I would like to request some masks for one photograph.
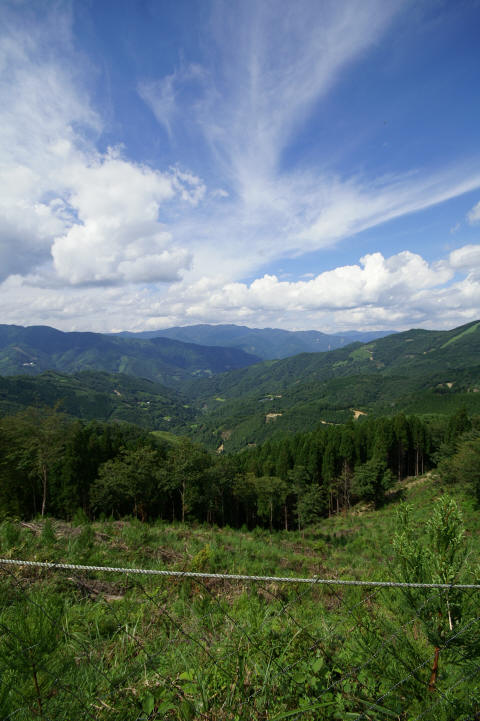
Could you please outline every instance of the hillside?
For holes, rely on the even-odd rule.
[[[475,642],[479,608],[472,593],[451,590],[450,596],[422,589],[409,592],[396,588],[363,588],[195,578],[179,579],[106,573],[98,571],[22,568],[14,573],[5,565],[0,570],[4,592],[0,609],[2,628],[0,666],[6,680],[2,701],[2,717],[35,718],[40,697],[45,719],[63,719],[67,707],[72,718],[90,717],[113,721],[129,718],[188,719],[207,717],[215,720],[265,718],[329,721],[364,717],[364,710],[374,708],[368,718],[422,718],[428,721],[467,721],[478,712],[478,647]],[[403,581],[402,568],[393,540],[400,527],[396,516],[402,498],[411,506],[417,557],[427,557],[432,543],[424,524],[444,491],[431,476],[399,484],[382,510],[374,511],[364,504],[301,531],[282,531],[168,523],[142,524],[136,519],[87,523],[83,517],[73,522],[52,520],[23,523],[7,520],[0,524],[2,557],[29,560],[111,567],[150,568],[163,570],[372,581]],[[458,484],[450,489],[464,519],[467,532],[464,537],[467,561],[454,580],[469,584],[477,581],[473,568],[479,549],[479,518],[471,497]],[[427,691],[435,652],[434,619],[441,635],[441,670],[435,691]],[[42,686],[35,686],[34,663],[55,673],[41,674]],[[421,581],[429,582],[429,567],[422,567]],[[15,675],[3,670],[14,657]],[[27,638],[37,640],[22,654]],[[454,608],[454,629],[447,623]]]
[[[28,406],[56,406],[69,415],[87,420],[115,421],[125,421],[153,430],[181,431],[195,420],[194,412],[185,399],[173,390],[152,381],[121,374],[108,374],[104,372],[88,371],[67,375],[48,371],[36,376],[22,376],[0,377],[0,416],[13,414]]]
[[[210,380],[200,382],[189,387],[198,395],[203,396],[211,392],[220,393],[230,398],[238,397],[253,389],[261,393],[286,388],[291,384],[315,379],[324,380],[355,375],[414,376],[460,370],[478,365],[480,349],[480,321],[476,321],[449,331],[433,331],[416,329],[392,335],[364,344],[356,343],[327,353],[309,354],[300,354],[292,358],[267,362]]]
[[[289,331],[281,329],[263,328],[250,328],[245,326],[200,324],[186,327],[174,327],[161,330],[135,333],[124,332],[118,335],[123,337],[138,338],[149,338],[164,337],[190,343],[213,346],[235,347],[257,356],[265,360],[280,359],[306,352],[318,352],[330,350],[347,345],[355,341],[366,342],[388,335],[394,331],[351,331],[340,334],[326,334],[319,331]]]
[[[238,349],[201,346],[164,338],[157,338],[141,340],[86,332],[65,333],[46,326],[24,327],[0,324],[0,375],[7,376],[21,374],[35,375],[46,370],[53,370],[65,373],[74,373],[85,370],[98,370],[110,373],[122,373],[145,378],[170,386],[175,387],[188,378],[207,376],[251,365],[260,359]]]
[[[281,432],[294,432],[314,427],[321,422],[344,422],[363,413],[388,414],[400,411],[411,413],[443,413],[452,411],[462,405],[472,412],[480,412],[480,322],[475,322],[449,331],[413,330],[397,334],[366,344],[355,344],[328,353],[302,354],[293,358],[267,362],[245,369],[188,385],[188,392],[203,402],[204,415],[197,433],[199,439],[211,445],[224,443],[224,449],[238,449],[249,443],[256,443]]]

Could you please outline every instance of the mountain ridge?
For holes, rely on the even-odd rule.
[[[178,383],[192,376],[212,375],[259,362],[259,358],[239,349],[202,346],[166,338],[132,339],[90,332],[65,332],[46,326],[28,326],[0,325],[0,375],[37,374],[47,370],[72,373],[84,370],[98,370],[144,377],[168,386],[178,387]]]
[[[253,328],[231,324],[199,324],[190,326],[179,326],[153,331],[141,331],[137,333],[126,331],[116,334],[122,337],[137,338],[147,338],[166,337],[184,342],[190,342],[214,346],[235,347],[258,356],[263,360],[281,359],[304,352],[322,352],[344,346],[354,341],[367,342],[393,333],[396,331],[348,331],[344,333],[328,334],[316,330],[298,331],[292,331],[275,328]]]
[[[391,414],[406,410],[411,413],[450,412],[461,404],[476,412],[480,412],[480,321],[473,322],[449,331],[429,331],[414,329],[364,344],[357,343],[327,353],[301,354],[291,358],[267,362],[209,379],[199,379],[195,384],[189,383],[184,390],[204,407],[204,418],[197,437],[211,446],[228,436],[225,446],[237,450],[244,445],[255,443],[280,432],[295,432],[322,422],[333,423],[346,422],[359,414]]]
[[[195,421],[195,413],[184,397],[177,391],[150,380],[122,374],[111,374],[101,371],[84,371],[68,375],[49,370],[38,375],[0,376],[0,415],[8,415],[16,413],[28,406],[42,406],[55,407],[68,415],[85,420],[114,421],[125,421],[152,430],[182,431]]]

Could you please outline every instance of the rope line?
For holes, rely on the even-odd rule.
[[[416,588],[449,589],[480,590],[480,584],[458,584],[376,581],[325,579],[317,577],[310,578],[294,577],[265,576],[234,574],[225,574],[167,570],[96,566],[49,562],[31,561],[12,559],[0,559],[0,564],[45,568],[119,573],[186,578],[241,581],[252,581],[305,584],[376,587]]]

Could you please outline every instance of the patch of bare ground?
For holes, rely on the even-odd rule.
[[[299,543],[294,542],[290,543],[283,541],[283,547],[294,553],[304,556],[318,556],[318,552],[313,547]]]
[[[76,538],[82,533],[82,526],[75,526],[67,522],[59,520],[51,521],[54,532],[57,538]],[[37,520],[39,521],[20,522],[21,526],[30,530],[35,535],[40,535],[42,532],[46,522],[46,520]],[[94,530],[94,535],[95,541],[108,541],[117,546],[119,545],[123,548],[127,549],[127,546],[111,536],[98,530]]]
[[[283,415],[282,413],[273,413],[273,412],[265,415],[266,424],[272,421],[273,421],[277,420],[275,419]]]
[[[284,602],[288,600],[287,594],[285,592],[285,587],[280,584],[271,582],[264,585],[257,585],[257,592],[259,596],[263,598],[267,601],[280,600]]]
[[[128,551],[129,546],[120,535],[127,523],[123,521],[116,521],[112,523],[113,529],[113,535],[94,528],[94,541],[97,543],[107,544],[112,549]],[[174,551],[170,548],[161,546],[152,547],[147,544],[143,549],[143,553],[155,559],[159,559],[166,563],[174,563],[181,562],[186,557],[191,558],[192,556],[185,549],[182,553]],[[79,537],[82,532],[82,527],[73,525],[67,522],[56,520],[51,522],[56,537],[74,539]],[[46,521],[38,520],[39,521],[20,522],[21,526],[28,529],[36,536],[41,535]],[[186,539],[188,534],[184,534]]]
[[[354,516],[363,514],[374,510],[374,503],[373,502],[369,503],[359,503],[350,509],[349,514]]]
[[[366,416],[367,414],[367,413],[357,409],[351,409],[354,417],[354,420],[356,420],[361,416]]]
[[[57,537],[75,537],[81,534],[81,527],[75,527],[68,523],[61,521],[53,521],[52,526]],[[29,522],[20,522],[20,526],[28,529],[35,535],[39,535],[43,530],[46,521],[33,521]]]
[[[164,563],[179,562],[184,558],[185,554],[176,552],[171,549],[163,547],[159,547],[161,548],[154,549],[152,555],[157,558],[160,558]]]
[[[337,610],[343,606],[343,595],[341,591],[336,589],[332,586],[326,588],[322,596],[322,601],[326,610],[331,611]]]
[[[122,600],[129,587],[129,582],[128,578],[122,581],[108,581],[88,578],[81,576],[66,576],[57,581],[57,586],[64,587],[66,582],[76,587],[83,597],[92,600],[102,599],[108,602]],[[26,588],[38,583],[43,584],[48,576],[48,571],[40,568],[25,566],[10,572],[10,576],[15,577],[17,583]]]

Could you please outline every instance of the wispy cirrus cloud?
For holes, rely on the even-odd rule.
[[[230,194],[199,208],[195,216],[183,216],[176,225],[176,238],[189,243],[194,259],[191,271],[184,276],[188,284],[214,266],[233,279],[248,275],[273,260],[334,246],[345,238],[388,221],[436,205],[480,186],[479,165],[473,162],[431,170],[419,168],[378,177],[358,173],[349,175],[329,168],[328,153],[322,165],[286,163],[289,147],[313,111],[321,113],[322,102],[344,73],[381,39],[405,4],[370,1],[365,2],[284,4],[279,12],[278,4],[245,2],[237,5],[216,4],[211,26],[213,43],[203,65],[184,66],[162,79],[141,81],[141,95],[174,140],[175,126],[180,136],[185,124],[196,127],[210,153],[210,174]],[[195,84],[193,93],[185,92],[186,84]]]
[[[141,98],[149,105],[157,120],[164,128],[171,140],[174,135],[174,126],[177,122],[181,122],[181,115],[184,110],[185,103],[192,107],[192,92],[199,92],[205,78],[205,72],[202,66],[193,63],[186,66],[182,65],[172,73],[159,79],[141,79],[138,84],[138,92]]]

